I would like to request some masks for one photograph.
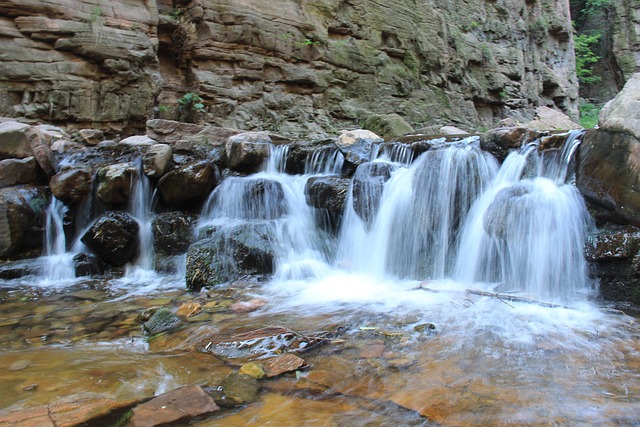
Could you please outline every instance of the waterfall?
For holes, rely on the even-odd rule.
[[[532,146],[525,147],[516,153],[511,153],[504,163],[491,188],[477,201],[465,222],[459,247],[454,277],[458,280],[469,282],[484,281],[497,283],[499,291],[520,291],[535,297],[570,301],[589,288],[583,249],[587,229],[591,220],[583,199],[576,187],[567,181],[571,159],[579,140],[579,133],[570,134],[560,155],[550,156],[540,153]]]
[[[318,175],[318,174],[339,175],[342,170],[344,162],[344,156],[333,144],[328,146],[318,147],[312,151],[311,155],[306,158],[304,168],[305,174]]]
[[[154,268],[154,258],[155,254],[152,227],[152,220],[153,212],[152,207],[153,195],[149,178],[144,173],[140,160],[138,164],[138,172],[135,178],[132,179],[128,210],[131,215],[139,226],[139,254],[133,264],[127,265],[126,270],[126,276],[141,274],[143,272],[152,272]]]
[[[397,169],[385,185],[381,201],[372,226],[368,231],[353,209],[353,193],[348,203],[344,226],[341,232],[338,259],[352,271],[373,273],[378,276],[390,275],[399,278],[442,279],[451,271],[454,259],[453,255],[461,222],[478,196],[487,188],[497,169],[496,160],[479,149],[477,136],[456,143],[446,144],[425,152],[408,168]]]
[[[66,238],[64,228],[64,216],[67,210],[66,206],[59,200],[52,196],[51,202],[46,212],[45,239],[45,252],[44,265],[42,273],[46,280],[56,281],[75,278],[75,273],[73,261],[73,253],[67,252],[66,243]]]

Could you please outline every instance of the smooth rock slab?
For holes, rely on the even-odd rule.
[[[266,374],[269,378],[278,376],[285,373],[295,371],[302,367],[306,366],[305,360],[291,353],[287,353],[267,360],[264,363],[263,368]]]
[[[152,427],[166,425],[199,416],[212,413],[220,409],[212,398],[204,392],[200,386],[193,385],[176,389],[161,395],[147,402],[137,406],[133,410],[133,416],[130,420],[130,424],[135,427]]]

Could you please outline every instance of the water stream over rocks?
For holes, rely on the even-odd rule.
[[[184,425],[210,426],[283,425],[297,426],[420,425],[633,425],[640,422],[640,328],[635,318],[595,302],[596,284],[589,276],[582,248],[593,223],[572,178],[573,156],[580,134],[574,133],[561,150],[540,151],[534,144],[511,153],[501,165],[480,147],[476,137],[453,141],[430,141],[430,148],[420,155],[407,144],[374,144],[368,161],[357,166],[352,181],[342,176],[351,158],[333,147],[312,150],[304,164],[304,174],[286,174],[289,146],[273,146],[261,172],[225,177],[208,196],[192,234],[195,240],[174,271],[162,274],[153,269],[158,247],[154,245],[153,184],[140,171],[132,184],[128,212],[138,225],[139,249],[119,276],[74,277],[68,259],[83,251],[64,240],[64,206],[54,199],[50,207],[44,268],[41,273],[0,282],[0,425],[10,425],[11,419],[38,419],[39,411],[94,425],[111,425],[130,416],[130,406],[193,383],[207,391],[223,409],[185,420]],[[259,393],[250,401],[236,393],[235,372],[247,373],[252,362],[260,367]],[[272,375],[274,362],[287,353],[303,359],[301,363]],[[56,405],[90,408],[97,404],[108,409],[100,416],[82,415]],[[322,194],[314,200],[312,187]],[[129,424],[136,425],[136,409]]]

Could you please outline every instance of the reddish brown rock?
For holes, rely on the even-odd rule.
[[[198,161],[174,170],[163,176],[158,183],[158,189],[162,199],[168,206],[179,206],[191,202],[204,200],[219,181],[219,171],[216,165],[208,161]]]
[[[172,423],[217,411],[219,408],[211,397],[204,392],[200,386],[193,385],[179,388],[159,396],[133,409],[133,416],[130,421],[131,425],[135,427],[153,427]]]
[[[8,412],[0,411],[0,427],[55,427],[55,425],[49,417],[48,407],[44,406],[32,408]]]
[[[31,149],[35,157],[36,161],[47,177],[49,178],[56,174],[57,168],[58,170],[57,164],[50,147],[41,131],[36,127],[30,127],[25,133]]]
[[[306,366],[306,362],[302,359],[290,353],[285,354],[272,358],[266,360],[263,367],[267,377],[275,377],[288,372],[292,372]]]

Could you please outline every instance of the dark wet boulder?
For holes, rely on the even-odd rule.
[[[499,162],[503,162],[511,151],[517,150],[527,143],[533,141],[544,134],[525,127],[501,127],[485,132],[480,138],[481,148],[486,151],[494,155]]]
[[[332,176],[320,176],[309,178],[305,186],[306,203],[318,210],[318,217],[322,220],[321,224],[324,225],[326,220],[327,229],[333,231],[338,231],[343,213],[348,192],[351,182],[349,179]]]
[[[176,314],[166,307],[160,307],[143,325],[143,329],[147,334],[152,336],[162,332],[168,331],[176,328],[183,322]]]
[[[515,185],[500,190],[494,199],[488,207],[483,217],[483,226],[485,231],[491,236],[500,239],[506,239],[508,231],[509,224],[517,223],[517,216],[520,215],[521,210],[516,207],[520,198],[525,195],[530,193],[530,189],[523,185]]]
[[[84,252],[76,254],[73,258],[73,264],[76,277],[82,277],[87,276],[94,277],[103,274],[105,267],[103,262],[96,255]]]
[[[137,168],[131,162],[125,162],[106,166],[98,170],[96,175],[97,183],[97,196],[100,201],[106,205],[111,207],[121,205],[127,202],[129,198],[131,189],[131,182],[138,172]]]
[[[640,307],[640,229],[632,226],[608,225],[589,235],[585,244],[584,253],[589,266],[591,275],[598,280],[600,295],[606,300],[631,303]]]
[[[138,254],[139,246],[139,237],[138,239],[139,226],[137,222],[127,213],[119,211],[110,211],[105,214],[96,220],[86,233],[82,236],[81,241],[103,260],[108,264],[119,267],[124,265],[129,262],[133,261]]]
[[[39,170],[36,162],[35,157],[28,157],[23,159],[10,159],[0,160],[0,187],[6,187],[18,185],[34,183],[40,177]]]
[[[342,131],[341,135],[336,139],[335,144],[345,157],[345,162],[356,167],[370,160],[373,144],[383,142],[383,139],[374,133],[370,131],[362,129],[356,130]]]
[[[30,275],[34,275],[40,273],[42,267],[38,260],[39,259],[27,259],[25,260],[11,261],[0,263],[0,279],[10,280],[11,279],[15,279]]]
[[[92,187],[92,177],[91,173],[88,169],[80,167],[76,167],[59,172],[53,176],[49,183],[52,194],[58,199],[67,205],[73,205],[82,201],[91,193]]]
[[[190,203],[203,201],[220,180],[220,172],[217,166],[209,161],[204,160],[187,164],[179,168],[173,170],[164,175],[160,180],[157,187],[160,193],[162,200],[167,206],[176,207]]]
[[[231,281],[246,275],[256,275],[269,274],[273,272],[275,233],[274,228],[270,223],[247,223],[219,228],[215,230],[210,238],[200,240],[189,247],[186,264],[186,284],[188,289],[198,290],[206,286],[211,286]]]
[[[255,220],[264,220],[277,219],[286,213],[286,204],[284,188],[281,183],[275,180],[264,178],[253,178],[227,177],[216,190],[209,204],[214,212],[223,216]]]
[[[360,165],[356,170],[353,180],[352,195],[353,207],[357,215],[370,227],[378,211],[385,183],[397,167],[389,163],[379,162],[368,162]]]
[[[235,135],[228,138],[225,148],[228,161],[228,167],[235,171],[247,173],[257,172],[270,154],[273,146],[272,141],[268,133],[264,132],[247,132]]]
[[[43,240],[46,211],[49,201],[49,196],[46,187],[26,185],[22,186],[8,187],[0,189],[0,257],[4,258],[14,255],[20,251],[41,246]]]
[[[154,247],[158,253],[169,255],[175,255],[185,253],[194,239],[194,228],[198,219],[193,215],[179,211],[170,211],[158,214],[154,219],[152,224],[152,228],[154,240]]]

